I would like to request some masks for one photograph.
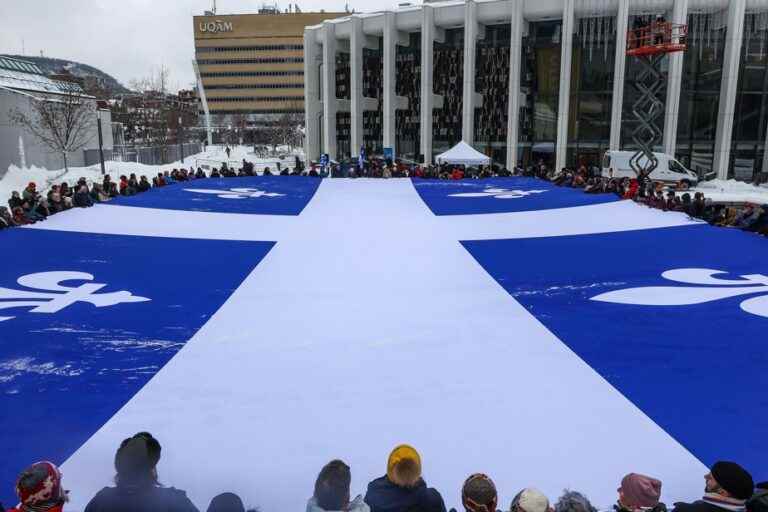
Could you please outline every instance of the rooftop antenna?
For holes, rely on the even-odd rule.
[[[212,11],[215,16],[216,14],[217,9],[216,0],[213,0],[213,4]]]

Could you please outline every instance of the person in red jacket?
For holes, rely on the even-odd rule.
[[[62,475],[58,468],[52,463],[47,461],[42,461],[34,464],[25,469],[18,478],[16,484],[16,492],[20,500],[19,504],[7,512],[62,512],[64,504],[68,501],[68,492],[62,488]]]
[[[464,173],[461,169],[457,167],[458,168],[454,168],[451,174],[451,179],[454,180],[460,180],[464,178]]]
[[[635,199],[638,192],[639,184],[637,179],[632,179],[629,184],[629,186],[626,191],[623,198],[626,199]]]

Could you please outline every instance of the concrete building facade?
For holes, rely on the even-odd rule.
[[[68,153],[67,158],[69,167],[77,167],[86,165],[86,153],[98,150],[98,119],[101,119],[103,148],[107,156],[112,153],[113,141],[111,122],[111,112],[107,109],[99,109],[95,98],[85,95],[78,84],[62,81],[54,80],[47,76],[33,63],[0,55],[0,179],[12,164],[18,167],[43,167],[51,170],[64,168],[62,156],[43,145],[22,127],[13,123],[10,118],[13,111],[18,110],[29,115],[32,111],[32,103],[38,101],[53,100],[71,91],[79,95],[84,101],[93,102],[94,112],[92,122],[88,124],[87,143],[82,149]]]
[[[631,137],[635,124],[631,108],[638,96],[634,81],[640,69],[637,60],[626,55],[626,33],[639,21],[663,16],[666,21],[688,25],[688,51],[668,56],[662,67],[667,83],[659,95],[664,104],[663,139],[655,150],[670,153],[699,173],[748,180],[768,171],[766,144],[768,117],[768,0],[471,0],[426,3],[393,11],[350,15],[306,27],[304,34],[305,71],[306,153],[311,160],[326,152],[333,158],[356,158],[362,148],[371,156],[391,147],[397,157],[424,162],[463,139],[492,157],[497,164],[509,167],[542,159],[558,168],[583,162],[599,164],[605,150],[636,149]]]
[[[216,15],[194,16],[193,25],[195,44],[195,58],[207,105],[215,124],[232,124],[233,116],[252,125],[266,123],[277,114],[304,113],[304,27],[344,15],[344,13],[291,13],[266,12],[257,14]]]

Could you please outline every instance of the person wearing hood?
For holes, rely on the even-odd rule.
[[[115,487],[106,487],[99,491],[85,508],[85,512],[199,512],[190,500],[185,492],[171,487],[165,487],[158,483],[158,479],[156,466],[160,459],[161,447],[158,441],[148,433],[142,432],[122,442],[115,456],[115,466],[116,470]]]
[[[314,494],[308,501],[306,512],[329,512],[334,511],[357,512],[370,512],[370,508],[363,500],[360,494],[352,501],[350,492],[351,476],[350,468],[342,460],[333,460],[322,468],[315,482]]]
[[[676,502],[673,512],[744,512],[746,501],[753,497],[754,485],[752,477],[744,468],[733,462],[719,461],[712,466],[710,471],[705,477],[705,493],[702,499],[689,503]]]
[[[370,506],[371,512],[406,512],[417,509],[422,512],[445,512],[446,508],[442,497],[436,489],[428,488],[422,477],[422,468],[420,456],[414,448],[408,445],[400,445],[393,450],[389,456],[386,475],[376,479],[369,483],[365,498],[365,502]]]
[[[653,512],[666,512],[667,509],[665,504],[660,502],[662,482],[658,480],[644,475],[634,473],[630,473],[622,479],[620,486],[617,490],[618,494],[618,499],[614,509],[617,512],[640,512],[644,511]]]
[[[62,488],[62,473],[52,462],[42,461],[34,464],[25,469],[18,477],[15,488],[20,501],[17,506],[7,512],[62,512],[64,505],[68,500],[68,492]]]

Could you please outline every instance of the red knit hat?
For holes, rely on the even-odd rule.
[[[64,503],[66,494],[61,487],[61,473],[57,467],[52,462],[42,461],[34,464],[23,471],[20,475],[16,483],[16,491],[22,505],[29,506],[53,503]]]
[[[622,503],[625,507],[632,508],[648,508],[655,507],[659,502],[661,494],[661,482],[656,479],[636,473],[631,473],[622,478],[621,487],[616,490],[622,493]]]

